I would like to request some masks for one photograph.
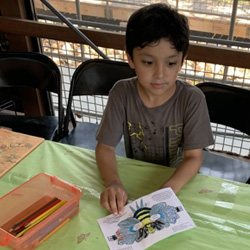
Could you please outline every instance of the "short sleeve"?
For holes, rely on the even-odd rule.
[[[212,133],[210,121],[205,98],[204,94],[198,88],[194,87],[192,92],[186,100],[185,106],[184,119],[184,126],[183,130],[184,138],[183,150],[188,150],[195,149],[204,148],[214,143],[213,135]]]
[[[124,119],[124,107],[125,97],[123,94],[122,87],[123,83],[122,81],[118,81],[111,90],[109,94],[108,100],[100,125],[96,134],[96,139],[97,141],[107,145],[115,147],[119,142],[121,138],[123,133]]]

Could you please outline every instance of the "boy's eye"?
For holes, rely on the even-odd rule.
[[[174,62],[168,62],[169,67],[170,66],[173,66],[177,64]]]
[[[143,64],[148,65],[152,65],[154,63],[151,61],[143,61]]]

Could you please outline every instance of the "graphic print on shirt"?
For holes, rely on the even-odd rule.
[[[143,137],[145,136],[144,132],[140,123],[139,122],[138,129],[138,130],[135,129],[134,131],[132,128],[132,123],[128,122],[128,127],[129,131],[133,132],[130,134],[130,138],[131,137],[135,136],[139,141],[141,145],[139,146],[141,147],[139,147],[142,151],[147,150],[147,146],[145,145],[143,141]]]
[[[150,125],[145,125],[138,123],[139,124],[128,122],[128,130],[133,153],[133,158],[136,159],[164,165],[171,166],[178,159],[177,154],[179,151],[182,133],[183,124],[172,125],[169,127],[157,129],[158,126],[152,121]]]
[[[155,163],[159,164],[163,164],[165,163],[161,161],[164,159],[164,155],[163,138],[164,133],[163,129],[158,131],[156,129],[154,122],[149,126],[141,123],[134,123],[128,122],[128,131],[130,138],[130,143],[132,147],[133,157],[134,159],[146,161]]]
[[[166,143],[168,143],[168,153],[170,161],[169,162],[169,166],[176,167],[178,167],[177,166],[182,154],[183,138],[182,139],[183,132],[182,134],[183,128],[183,124],[175,124],[177,125],[173,125],[169,126],[168,130],[169,134],[168,136],[169,140],[167,141],[166,139]]]

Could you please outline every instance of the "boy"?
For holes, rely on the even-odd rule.
[[[125,189],[118,175],[115,153],[115,148],[123,134],[125,142],[127,156],[136,159],[177,168],[174,173],[160,188],[171,187],[175,193],[197,173],[202,163],[202,148],[213,144],[213,139],[205,98],[199,89],[187,83],[176,79],[187,53],[189,42],[189,28],[187,19],[169,6],[164,4],[154,4],[142,8],[133,13],[128,22],[126,33],[126,53],[130,67],[135,69],[136,77],[118,81],[110,92],[108,103],[105,110],[103,118],[96,136],[98,143],[96,149],[96,158],[99,170],[104,180],[106,188],[101,195],[100,201],[102,206],[115,215],[122,213],[128,197]]]

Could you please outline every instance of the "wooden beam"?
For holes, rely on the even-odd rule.
[[[122,22],[126,22],[132,13],[137,9],[143,6],[135,5],[111,3],[107,6],[107,4],[104,0],[99,2],[80,2],[80,11],[82,15],[84,15],[99,18],[111,18],[115,20],[119,20]],[[180,11],[180,12],[187,16],[189,21],[191,30],[203,32],[208,32],[214,34],[229,35],[231,17],[223,17],[217,16],[210,14],[203,14],[190,12]],[[74,1],[60,0],[49,0],[50,4],[60,12],[72,14],[76,14],[76,5]],[[250,27],[248,22],[243,23],[236,20],[234,31],[234,36],[239,37],[246,38],[250,38],[249,33]],[[39,0],[35,0],[36,9],[37,9],[39,14],[39,9],[46,9],[43,4]]]
[[[250,52],[243,50],[237,50],[224,47],[223,48],[219,47],[204,45],[203,45],[194,44],[190,46],[187,59],[195,61],[212,63],[217,64],[228,66],[231,66],[243,68],[250,68]]]
[[[62,25],[55,25],[51,24],[41,23],[34,21],[15,19],[12,18],[0,17],[0,31],[8,34],[23,35],[44,38],[52,39],[62,41],[66,41],[76,43],[84,43],[81,37],[80,37],[66,26]],[[237,50],[228,48],[211,46],[194,44],[191,43],[187,59],[196,61],[219,64],[227,66],[231,66],[245,68],[250,68],[250,52],[243,50]],[[124,50],[125,39],[125,35],[121,33],[114,33],[94,30],[80,29],[92,42],[98,46],[106,48],[111,48]]]
[[[128,4],[124,5],[124,3],[119,4],[115,3],[115,4],[110,3],[107,6],[107,2],[103,1],[96,2],[92,1],[94,2],[80,2],[80,13],[83,15],[95,17],[100,18],[107,18],[107,19],[111,18],[117,20],[123,21],[127,21],[129,17],[139,6],[139,3],[137,6],[134,4],[130,5]],[[50,0],[50,4],[59,11],[63,13],[76,14],[76,4],[74,1]],[[48,9],[39,1],[41,0],[35,0],[35,5],[38,12],[39,14],[39,9]]]
[[[209,19],[208,15],[202,18],[189,16],[188,17],[189,22],[190,26],[190,29],[194,31],[206,32],[214,34],[224,35],[228,36],[229,35],[230,27],[230,18],[227,19],[229,20],[221,20],[221,18],[217,17]],[[249,38],[248,30],[250,26],[249,26],[247,22],[245,23],[238,23],[236,22],[234,29],[234,36],[237,37],[245,38]]]
[[[52,39],[62,41],[66,41],[76,43],[85,43],[82,38],[69,28],[65,25],[58,25],[43,23],[35,21],[18,19],[5,17],[0,17],[0,32],[3,32],[9,34],[21,35],[25,35],[35,37]],[[124,49],[125,39],[124,34],[120,34],[109,32],[95,31],[97,30],[80,29],[93,43],[99,46],[107,48]]]

